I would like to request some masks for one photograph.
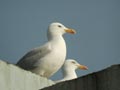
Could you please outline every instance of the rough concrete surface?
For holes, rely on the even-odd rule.
[[[42,88],[47,87],[54,84],[52,81],[45,78],[39,76],[35,74],[28,71],[26,71],[22,69],[21,69],[18,67],[12,64],[9,64],[1,60],[0,61],[0,90],[38,90]]]

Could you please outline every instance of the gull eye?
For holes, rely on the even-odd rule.
[[[77,63],[73,61],[72,61],[73,64]]]
[[[59,25],[57,26],[61,28],[63,26]]]

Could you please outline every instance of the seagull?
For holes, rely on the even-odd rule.
[[[43,77],[49,78],[50,77],[60,69],[64,63],[66,56],[66,44],[64,39],[63,36],[66,33],[75,34],[76,32],[75,30],[65,27],[63,24],[56,22],[53,23],[51,23],[48,28],[47,34],[48,40],[49,41],[44,44],[44,45],[34,48],[27,53],[18,61],[16,65],[26,70],[30,71],[39,75]]]
[[[87,66],[79,64],[76,60],[72,59],[68,59],[68,61],[67,59],[63,65],[62,69],[63,79],[55,81],[55,83],[57,83],[70,80],[77,78],[77,75],[75,71],[76,69],[87,70],[88,69]]]

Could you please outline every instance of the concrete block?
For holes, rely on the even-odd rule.
[[[9,64],[1,60],[0,61],[0,90],[39,90],[39,89],[53,85],[54,83],[53,81],[49,80],[46,78],[41,77],[31,72],[27,71],[24,70],[12,64]]]

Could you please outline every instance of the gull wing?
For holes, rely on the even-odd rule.
[[[30,70],[35,68],[37,66],[34,66],[35,63],[43,57],[50,53],[51,51],[51,45],[48,43],[40,47],[38,47],[33,49],[27,53],[20,59],[16,65],[26,70]]]

